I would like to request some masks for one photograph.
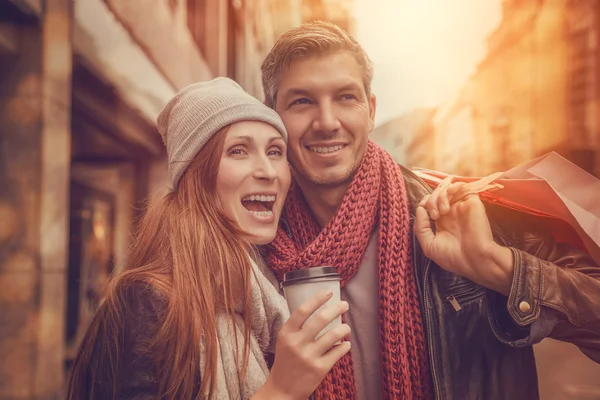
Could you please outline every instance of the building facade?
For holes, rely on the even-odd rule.
[[[488,53],[473,75],[473,98],[474,118],[479,146],[476,156],[477,172],[484,174],[505,170],[554,149],[568,138],[567,119],[567,85],[568,45],[565,23],[567,4],[566,0],[530,1],[503,1],[503,16],[501,24],[488,38]]]
[[[353,1],[343,0],[302,0],[301,3],[302,20],[307,21],[322,20],[334,23],[350,34],[354,34],[355,28],[354,6]]]
[[[369,137],[387,151],[400,163],[409,167],[434,168],[435,159],[434,155],[436,151],[433,132],[433,117],[435,113],[435,109],[426,108],[422,109],[417,109],[400,117],[392,119],[376,127]]]
[[[457,97],[452,101],[438,108],[432,119],[433,143],[434,141],[433,169],[443,171],[450,171],[454,174],[467,176],[476,174],[477,168],[477,157],[465,157],[465,154],[472,155],[478,155],[480,144],[475,130],[474,109],[472,104],[473,88],[472,81],[465,84]]]
[[[551,151],[556,151],[596,176],[600,176],[599,145],[599,77],[598,51],[599,31],[598,20],[600,5],[594,1],[572,0],[552,0],[538,1],[504,0],[502,22],[489,36],[487,41],[488,51],[465,86],[469,87],[468,99],[463,92],[454,100],[440,108],[440,113],[460,103],[470,111],[460,117],[470,125],[464,133],[449,134],[450,126],[457,119],[437,118],[436,141],[449,143],[448,152],[436,154],[436,165],[450,173],[471,173],[482,175],[505,170]],[[445,157],[454,151],[459,152],[472,169],[459,168]],[[453,143],[465,147],[465,135],[471,143],[465,148],[451,148]]]

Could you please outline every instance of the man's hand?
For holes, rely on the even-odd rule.
[[[414,230],[425,255],[441,267],[449,271],[465,277],[482,286],[506,295],[510,292],[514,270],[513,257],[511,250],[496,243],[493,238],[491,229],[484,206],[477,194],[463,194],[460,190],[465,183],[452,183],[450,178],[439,185],[432,194],[424,197],[417,209]],[[431,227],[430,218],[435,221],[435,234]]]

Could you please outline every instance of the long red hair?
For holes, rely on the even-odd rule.
[[[234,320],[236,304],[243,304],[245,321],[242,378],[245,374],[249,355],[250,327],[252,316],[248,307],[251,270],[250,258],[253,247],[245,234],[222,212],[216,193],[216,180],[227,129],[223,129],[207,142],[182,177],[177,188],[147,208],[139,224],[129,252],[125,270],[112,278],[105,290],[104,301],[87,332],[74,365],[68,392],[68,400],[90,399],[95,385],[110,386],[112,398],[116,398],[116,384],[123,352],[122,340],[126,314],[128,289],[141,283],[148,286],[168,304],[165,317],[158,323],[156,336],[146,349],[158,367],[159,398],[163,399],[212,398],[216,375],[218,343],[216,321],[218,313],[224,313]],[[200,339],[204,345],[204,367],[198,394],[198,380],[200,368]],[[102,352],[93,350],[102,341]],[[97,376],[110,377],[99,383]]]

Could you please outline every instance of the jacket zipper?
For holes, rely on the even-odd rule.
[[[454,295],[448,295],[450,296],[446,296],[446,300],[448,300],[454,309],[456,311],[460,311],[462,308],[460,304]]]
[[[477,289],[472,289],[465,291],[457,291],[452,293],[447,293],[444,299],[450,303],[454,310],[458,312],[462,309],[462,304],[467,303],[473,299],[480,297],[484,295],[484,291]]]
[[[429,303],[428,296],[428,291],[427,291],[430,266],[431,266],[431,261],[427,258],[427,264],[425,268],[424,287],[424,293],[425,309],[425,317],[427,329],[427,334],[430,351],[429,350],[429,355],[431,370],[432,379],[434,388],[434,397],[436,400],[440,398],[439,395],[439,385],[437,379],[435,360],[433,355],[434,347],[434,341],[430,321]]]
[[[425,314],[427,337],[430,350],[429,355],[431,372],[434,389],[434,399],[436,400],[440,399],[439,388],[439,384],[437,378],[435,362],[433,354],[433,350],[434,340],[431,327],[430,318],[427,284],[428,284],[429,273],[431,266],[431,260],[425,257],[427,262],[424,273],[424,280],[423,284],[424,288],[423,293],[423,297],[425,305]],[[434,191],[418,176],[411,172],[411,175],[424,187],[427,193],[432,193]],[[416,237],[413,232],[412,238],[413,240],[414,252],[413,257],[416,257]]]

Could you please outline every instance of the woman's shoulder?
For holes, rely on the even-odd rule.
[[[120,365],[121,369],[118,379],[119,394],[126,398],[129,393],[144,394],[156,394],[158,390],[157,359],[153,346],[165,322],[168,303],[166,295],[160,293],[154,285],[143,282],[136,282],[118,287],[116,295],[120,297],[122,317],[121,317],[123,333],[123,358]],[[139,398],[147,398],[143,396]]]
[[[126,399],[146,399],[155,398],[158,391],[157,368],[157,359],[152,347],[164,324],[168,305],[168,297],[160,292],[154,284],[143,282],[134,282],[117,278],[110,285],[104,299],[84,340],[77,363],[81,363],[82,378],[73,383],[74,391],[79,394],[87,392],[91,395],[85,398],[113,398]]]
[[[168,294],[165,292],[158,289],[157,285],[142,281],[135,281],[126,284],[122,283],[115,290],[116,294],[124,304],[131,308],[131,311],[138,311],[144,313],[159,313],[165,311],[168,306]]]
[[[125,330],[131,335],[136,336],[137,332],[148,334],[156,333],[164,321],[168,307],[168,295],[158,289],[156,285],[142,281],[126,282],[122,282],[117,284],[114,289],[113,306],[113,310],[120,314],[120,319],[125,326]]]

